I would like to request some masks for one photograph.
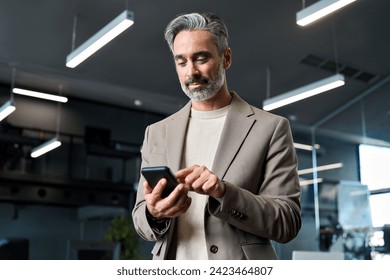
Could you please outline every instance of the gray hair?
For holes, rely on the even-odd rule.
[[[188,14],[180,15],[171,21],[168,25],[165,30],[165,39],[167,42],[171,51],[173,52],[173,45],[175,37],[180,32],[184,30],[188,31],[201,30],[209,31],[211,34],[218,49],[219,55],[222,55],[224,51],[228,48],[228,33],[227,28],[225,24],[221,18],[215,14],[209,12],[200,14],[198,13],[192,13]]]

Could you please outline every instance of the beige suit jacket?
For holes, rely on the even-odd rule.
[[[233,97],[226,119],[212,170],[226,184],[226,192],[221,203],[209,196],[205,211],[205,232],[209,259],[278,259],[270,240],[285,243],[293,239],[297,234],[301,226],[300,205],[300,188],[296,170],[297,162],[289,124],[286,119],[253,107],[244,101],[234,92]],[[170,167],[174,172],[180,169],[183,148],[191,105],[190,101],[185,107],[171,116],[146,128],[142,152],[142,167],[165,165]],[[157,241],[152,251],[154,259],[173,259],[176,248],[175,219],[170,220],[166,229],[158,233],[152,229],[146,217],[146,205],[143,193],[143,179],[141,175],[136,202],[133,212],[133,219],[136,230],[141,237],[148,241]]]

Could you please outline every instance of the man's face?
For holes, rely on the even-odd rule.
[[[181,86],[183,90],[190,99],[194,101],[202,101],[207,100],[215,96],[223,85],[225,81],[225,69],[223,65],[223,58],[218,55],[217,47],[213,41],[210,33],[207,31],[196,30],[198,31],[182,31],[177,34],[174,41],[173,48],[174,57],[176,65],[176,69]]]

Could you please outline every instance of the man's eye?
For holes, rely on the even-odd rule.
[[[177,65],[182,67],[186,65],[186,62],[182,61],[178,61],[180,62],[177,62]]]
[[[202,58],[197,58],[196,60],[196,64],[197,63],[201,64],[207,62],[208,59],[205,57],[200,57]]]

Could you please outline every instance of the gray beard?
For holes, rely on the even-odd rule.
[[[223,85],[225,80],[224,70],[222,66],[223,65],[220,65],[217,72],[217,75],[214,81],[209,80],[208,83],[201,87],[190,90],[185,83],[181,84],[182,89],[187,96],[193,101],[204,101],[214,97],[216,95]]]

